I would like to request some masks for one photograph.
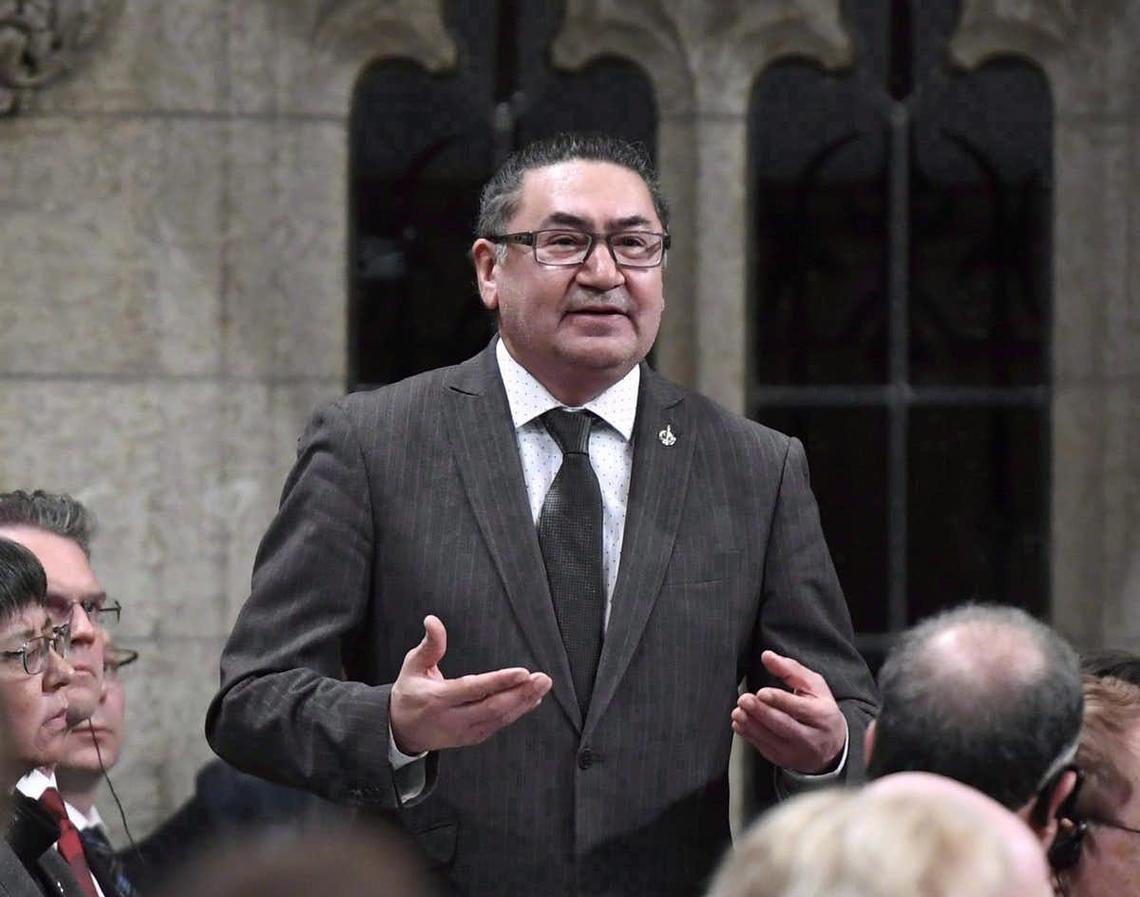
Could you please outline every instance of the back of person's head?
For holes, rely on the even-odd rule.
[[[227,843],[205,853],[171,880],[175,882],[161,892],[161,897],[313,897],[435,897],[419,857],[402,835],[386,827],[359,826],[328,831],[254,837]]]
[[[1049,789],[1074,755],[1081,725],[1082,695],[1079,662],[1075,651],[1056,632],[1018,608],[987,605],[966,605],[926,620],[905,633],[887,657],[879,676],[881,707],[870,742],[869,778],[907,770],[933,772],[972,786],[1010,809],[1019,809]]]
[[[39,490],[31,492],[18,490],[0,494],[0,530],[10,527],[33,527],[74,541],[86,555],[90,556],[90,548],[95,528],[94,516],[80,502],[69,495],[52,493]]]
[[[634,171],[645,183],[662,226],[667,229],[669,220],[668,206],[649,156],[643,145],[605,134],[564,132],[534,141],[522,147],[508,157],[482,189],[475,236],[486,237],[503,233],[518,207],[523,179],[528,171],[576,160],[610,163]]]
[[[1036,849],[1037,868],[1024,871],[1024,848],[1018,858],[1007,837],[986,813],[980,813],[968,798],[906,787],[879,792],[871,788],[853,792],[828,791],[800,796],[777,807],[750,829],[722,864],[708,897],[1044,897],[1048,892],[1044,862],[1030,832],[1011,815],[1031,849]],[[1008,813],[995,803],[995,810]]]
[[[46,576],[42,566],[32,552],[16,542],[0,537],[0,624],[6,623],[30,605],[40,605],[44,603],[47,587]]]

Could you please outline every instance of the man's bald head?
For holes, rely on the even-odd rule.
[[[1017,608],[969,604],[934,617],[905,632],[880,670],[881,710],[876,725],[868,772],[871,777],[909,770],[933,772],[972,786],[1010,809],[1020,809],[1038,793],[1070,757],[1079,735],[1083,705],[1079,661],[1075,652],[1057,633]]]

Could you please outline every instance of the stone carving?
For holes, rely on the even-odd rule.
[[[317,17],[313,35],[313,45],[319,50],[350,60],[358,68],[380,58],[397,57],[414,59],[430,71],[440,71],[452,68],[456,64],[457,50],[454,41],[444,25],[441,0],[426,2],[422,0],[326,0]]]
[[[1017,53],[1041,61],[1088,38],[1091,32],[1099,31],[1127,6],[1129,0],[1099,0],[1093,4],[1086,0],[964,0],[958,31],[951,44],[951,53],[956,62],[968,68],[974,67],[999,54]]]
[[[607,53],[631,59],[646,69],[655,84],[660,109],[664,115],[692,114],[695,104],[704,111],[743,114],[755,77],[771,61],[792,53],[812,58],[829,67],[843,66],[852,60],[852,44],[840,16],[840,3],[811,0],[568,0],[565,22],[552,48],[557,65],[573,69]]]
[[[0,0],[0,115],[15,114],[28,92],[42,88],[71,71],[99,40],[122,10],[123,0]]]

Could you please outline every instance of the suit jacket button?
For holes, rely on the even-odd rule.
[[[578,767],[583,770],[590,768],[594,761],[594,756],[592,752],[589,748],[583,748],[578,755]]]

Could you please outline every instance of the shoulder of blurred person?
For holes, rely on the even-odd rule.
[[[433,897],[437,894],[417,854],[405,837],[387,828],[368,826],[284,837],[247,836],[203,854],[184,867],[156,897],[266,897],[313,897],[316,893],[342,897]]]
[[[194,794],[135,847],[120,851],[118,855],[132,881],[146,892],[166,879],[172,868],[190,861],[223,840],[268,829],[279,831],[297,830],[345,819],[345,811],[307,792],[273,783],[239,771],[221,760],[212,760],[197,773]]]

